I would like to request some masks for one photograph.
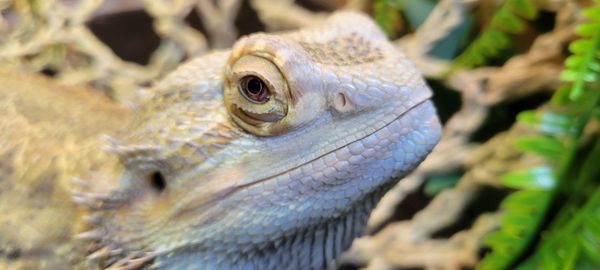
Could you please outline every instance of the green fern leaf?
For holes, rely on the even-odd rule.
[[[592,121],[597,121],[600,108],[600,85],[597,81],[600,74],[600,18],[600,1],[596,0],[596,6],[587,9],[582,13],[591,21],[578,27],[577,32],[582,38],[570,44],[569,49],[574,54],[565,61],[565,69],[560,76],[564,83],[552,98],[553,108],[522,113],[517,117],[520,123],[533,127],[545,135],[520,139],[517,143],[517,147],[527,152],[543,156],[557,164],[553,167],[544,166],[526,170],[509,172],[501,179],[504,186],[520,189],[503,200],[500,208],[506,213],[501,222],[499,230],[491,234],[484,242],[493,251],[484,257],[477,269],[504,269],[515,267],[519,269],[600,269],[600,180],[600,167],[597,162],[600,158],[600,138],[596,143],[594,149],[585,157],[578,157],[582,139],[583,129]],[[548,214],[550,207],[560,193],[568,195],[566,203],[562,207],[548,228],[541,228],[541,222]],[[536,232],[544,231],[539,244],[532,256],[527,257],[523,262],[515,265],[515,260],[519,258],[536,237]],[[585,159],[582,166],[574,166],[576,158]]]
[[[529,137],[524,137],[517,139],[515,144],[518,149],[524,152],[536,154],[544,157],[550,160],[555,161],[559,160],[563,153],[566,151],[565,147],[561,141],[554,137],[548,136],[531,136]]]
[[[534,19],[537,15],[537,9],[533,3],[533,2],[525,0],[517,0],[509,2],[509,6],[510,10],[515,13],[524,18],[529,20]]]
[[[556,184],[556,180],[552,168],[545,166],[541,166],[535,168],[523,170],[512,171],[506,174],[502,178],[502,184],[509,188],[522,189],[549,190],[555,188]]]
[[[527,248],[542,220],[540,217],[545,210],[550,200],[549,193],[543,190],[533,190],[521,190],[514,193],[507,197],[501,204],[501,208],[505,213],[501,220],[500,226],[500,230],[489,234],[482,241],[484,245],[488,246],[492,249],[492,253],[486,255],[477,267],[477,269],[486,270],[506,269],[512,266],[516,258]]]
[[[518,34],[522,32],[525,27],[525,20],[529,20],[534,19],[537,15],[537,9],[531,0],[506,0],[492,18],[489,23],[475,40],[454,60],[451,72],[460,67],[469,68],[475,67],[484,64],[490,58],[495,56],[504,49],[508,48],[511,44],[511,37],[507,34]]]
[[[584,230],[578,237],[579,243],[581,243],[581,250],[586,259],[593,261],[593,264],[600,265],[600,257],[598,253],[600,249],[600,239],[598,238],[600,235],[600,231],[593,231],[589,228],[584,228]],[[589,222],[598,222],[596,219]]]
[[[500,12],[492,19],[491,23],[495,28],[503,30],[504,32],[517,34],[521,32],[525,25],[524,21],[515,14],[510,12],[506,12],[506,9],[504,12]]]
[[[592,21],[576,28],[576,33],[583,37],[583,38],[571,43],[568,49],[573,53],[572,60],[567,61],[571,65],[567,65],[567,69],[561,75],[561,79],[574,83],[569,97],[573,100],[580,98],[584,90],[584,84],[588,82],[595,82],[598,78],[598,74],[600,67],[600,38],[600,21],[599,8],[598,7],[587,9],[582,13]]]
[[[400,19],[399,13],[401,8],[401,1],[383,0],[376,0],[373,4],[373,18],[382,29],[386,33],[388,37],[393,37],[396,29],[395,29]]]
[[[573,133],[573,127],[575,122],[575,118],[571,116],[558,113],[550,111],[526,111],[520,113],[517,117],[518,122],[532,127],[543,133],[547,135],[567,135]]]
[[[511,211],[520,211],[520,210],[528,212],[533,212],[540,208],[537,204],[541,201],[540,197],[547,193],[546,192],[540,191],[518,191],[513,193],[501,202],[500,208]]]
[[[497,231],[489,234],[483,241],[483,244],[488,244],[486,245],[494,246],[495,250],[502,252],[507,253],[514,247],[514,243],[519,241],[519,238],[515,235]]]
[[[529,224],[533,224],[535,221],[533,216],[531,216],[531,210],[527,211],[520,211],[520,207],[519,209],[511,209],[516,210],[505,214],[502,219],[500,224],[505,226],[505,228],[511,233],[520,234],[524,231],[519,228],[526,228]],[[511,226],[513,224],[518,226]],[[512,228],[515,231],[511,231]]]
[[[542,269],[546,269],[550,265],[556,265],[560,269],[577,269],[578,264],[595,265],[595,268],[600,268],[600,188],[596,187],[594,192],[590,198],[580,210],[576,211],[572,217],[564,224],[549,231],[537,250],[535,255],[533,264],[538,266]],[[598,176],[600,169],[596,168],[596,176]],[[600,147],[594,149],[600,153]],[[597,145],[600,146],[600,140]]]
[[[600,25],[596,24],[585,24],[583,25],[578,25],[575,30],[576,33],[581,36],[591,36],[600,31]]]

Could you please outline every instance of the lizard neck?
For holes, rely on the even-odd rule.
[[[331,218],[315,226],[297,231],[292,235],[278,238],[274,240],[254,246],[240,246],[240,250],[220,251],[222,250],[203,251],[191,246],[182,247],[183,250],[178,250],[180,256],[170,257],[158,257],[155,261],[153,267],[160,269],[167,266],[174,269],[191,265],[202,265],[209,269],[324,269],[331,266],[343,251],[347,250],[355,238],[362,235],[370,213],[385,192],[395,181],[393,183],[387,184],[369,194],[362,200],[357,201],[354,206],[350,207],[349,211],[337,217]]]

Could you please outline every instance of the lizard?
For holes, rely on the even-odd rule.
[[[278,33],[257,33],[242,37],[230,49],[213,51],[187,61],[151,87],[149,96],[131,111],[87,89],[61,86],[47,79],[0,72],[0,212],[0,268],[55,269],[318,269],[332,266],[336,258],[361,234],[370,212],[384,193],[423,160],[440,139],[441,127],[431,98],[432,92],[417,69],[367,15],[349,11],[338,11],[321,23],[298,30]]]

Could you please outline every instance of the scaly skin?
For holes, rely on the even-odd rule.
[[[130,112],[88,89],[58,86],[48,79],[0,72],[0,255],[0,269],[64,269],[71,259],[77,260],[72,239],[78,228],[78,220],[82,213],[71,200],[69,192],[71,178],[75,176],[88,177],[100,172],[107,175],[105,179],[117,179],[118,163],[114,162],[114,158],[100,149],[104,142],[100,136],[101,133],[119,135],[118,130],[123,129],[130,120]],[[107,182],[97,184],[101,186],[112,186]],[[80,260],[84,254],[79,254]]]
[[[24,189],[29,192],[49,180],[63,183],[68,176],[82,178],[80,192],[74,192],[74,201],[85,206],[83,213],[57,193],[56,200],[68,206],[12,206],[29,200],[39,203],[42,197],[23,198],[19,191],[8,189],[9,201],[0,205],[16,216],[25,214],[61,218],[61,222],[33,221],[43,231],[56,227],[62,239],[43,237],[34,242],[30,239],[10,239],[10,231],[0,229],[0,244],[26,251],[44,239],[50,244],[64,243],[63,252],[51,252],[44,261],[68,261],[75,267],[125,269],[152,267],[163,269],[320,269],[327,266],[360,234],[372,208],[386,190],[420,163],[438,141],[441,129],[430,99],[431,93],[416,69],[387,39],[367,16],[343,11],[335,14],[320,26],[277,35],[257,34],[240,39],[231,50],[213,52],[186,63],[154,86],[151,98],[136,111],[131,122],[125,114],[96,112],[95,117],[107,116],[95,125],[83,127],[77,124],[62,126],[61,137],[84,133],[65,148],[67,139],[52,144],[50,153],[40,152],[38,159],[45,160],[57,154],[66,160],[59,164],[74,164],[67,169],[65,165],[50,167],[58,174],[45,177],[0,172],[8,183],[33,183]],[[0,150],[9,167],[16,161],[20,169],[37,166],[31,153],[25,154],[27,162],[16,157],[7,143]],[[36,134],[23,127],[1,141],[28,140]],[[113,133],[103,153],[96,133]],[[68,234],[83,229],[83,219],[90,227],[73,238]],[[37,147],[44,144],[41,138],[26,147]],[[8,112],[18,118],[23,114],[12,108]],[[118,123],[127,127],[119,128],[106,123]],[[32,222],[23,217],[17,224]]]

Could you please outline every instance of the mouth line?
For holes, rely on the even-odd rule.
[[[302,167],[329,154],[333,153],[353,143],[363,140],[367,137],[380,131],[405,116],[407,113],[420,106],[429,100],[429,97],[417,103],[405,111],[401,113],[392,120],[387,123],[373,132],[365,135],[358,139],[352,141],[340,147],[336,148],[310,160],[304,162],[296,166],[287,169],[278,173],[242,184],[223,187],[217,190],[213,193],[200,203],[194,203],[190,205],[183,206],[183,207],[174,211],[173,219],[182,216],[183,216],[192,211],[197,211],[200,209],[205,209],[210,207],[217,202],[247,188],[265,182],[294,170]]]
[[[395,118],[391,121],[382,126],[373,132],[366,135],[360,138],[350,142],[340,147],[334,149],[317,157],[302,163],[296,166],[289,168],[284,171],[265,177],[257,179],[253,181],[240,185],[234,186],[229,188],[229,192],[227,194],[223,194],[223,197],[230,195],[238,191],[249,187],[269,180],[287,173],[294,170],[302,167],[308,164],[325,156],[335,152],[349,145],[359,141],[363,140],[367,137],[380,131],[391,124],[397,121],[403,117],[409,112],[423,104],[429,100],[429,97],[412,106],[400,114]]]
[[[259,178],[243,184],[235,185],[228,185],[217,188],[207,196],[202,196],[203,199],[199,201],[194,200],[190,203],[185,203],[171,212],[171,218],[175,219],[187,216],[192,212],[203,211],[210,208],[220,201],[224,200],[238,192],[264,182],[269,181],[275,178],[300,168],[325,156],[333,153],[356,142],[361,141],[368,137],[381,131],[381,130],[402,119],[405,115],[429,101],[429,97],[427,97],[412,106],[398,115],[390,121],[376,130],[357,139],[347,143],[343,146],[331,150],[326,153],[280,172],[265,177]],[[205,225],[214,221],[215,220],[207,220],[202,223]]]

